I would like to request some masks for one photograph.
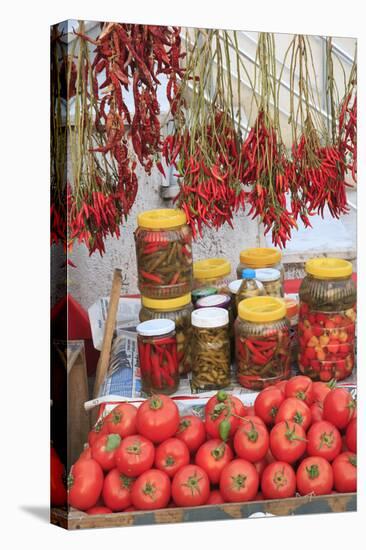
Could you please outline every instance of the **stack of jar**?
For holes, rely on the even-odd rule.
[[[176,391],[179,383],[179,374],[191,371],[191,313],[193,309],[191,301],[192,279],[192,234],[183,211],[174,209],[160,209],[141,213],[138,217],[138,225],[135,236],[138,276],[138,287],[141,293],[140,323],[137,327],[139,358],[143,391],[148,394],[156,392],[170,394]]]

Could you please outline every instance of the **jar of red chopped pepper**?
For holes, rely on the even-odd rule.
[[[290,323],[286,316],[286,307],[283,299],[267,296],[260,296],[245,299],[238,304],[238,316],[235,322],[235,341],[237,376],[238,382],[243,386],[250,389],[259,391],[267,386],[288,378],[290,374]]]
[[[142,387],[142,391],[148,395],[156,393],[167,394],[172,394],[177,390],[179,383],[179,372],[177,352],[177,346],[174,321],[167,319],[153,319],[141,323],[136,327],[138,342],[138,349],[140,370]]]
[[[316,258],[307,261],[305,267],[306,275],[302,282],[299,293],[300,301],[300,309],[298,329],[299,343],[299,352],[298,359],[300,371],[315,380],[328,381],[332,379],[342,380],[351,374],[355,364],[355,334],[356,312],[356,288],[352,278],[352,264],[346,260],[335,258]]]
[[[191,291],[192,283],[192,232],[186,221],[186,214],[180,209],[159,209],[144,212],[138,215],[138,227],[135,232],[135,238],[138,274],[138,287],[142,295],[153,298],[172,298],[184,295]]]
[[[168,299],[154,299],[141,296],[142,307],[139,314],[139,318],[141,322],[153,319],[171,319],[175,324],[179,370],[180,374],[184,374],[191,371],[191,340],[192,336],[191,315],[193,308],[191,300],[191,294],[189,293],[181,297]]]

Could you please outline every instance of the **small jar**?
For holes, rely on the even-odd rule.
[[[274,248],[264,248],[251,248],[245,249],[240,252],[240,262],[237,267],[237,277],[242,279],[242,271],[246,268],[256,269],[265,268],[271,268],[278,269],[280,273],[281,284],[283,288],[284,278],[284,268],[281,261],[282,259],[282,255],[280,251]],[[281,296],[285,295],[283,289]]]
[[[211,258],[197,261],[193,265],[193,289],[200,289],[210,287],[216,288],[217,292],[229,294],[228,284],[230,282],[231,266],[230,262],[223,258]]]
[[[290,374],[290,323],[286,316],[286,307],[282,299],[266,296],[260,296],[246,299],[239,303],[238,317],[235,323],[235,336],[237,379],[240,384],[246,388],[258,391],[269,385],[289,378]]]
[[[192,300],[193,305],[195,305],[197,301],[201,298],[214,295],[217,294],[217,288],[212,287],[208,287],[206,288],[199,288],[192,290],[191,294]]]
[[[298,352],[298,329],[299,307],[299,303],[296,295],[289,294],[284,297],[286,308],[286,315],[290,322],[290,346],[291,360],[291,364],[295,364],[297,362]]]
[[[345,260],[334,258],[317,258],[307,261],[305,266],[306,274],[302,282],[299,293],[300,301],[300,309],[298,330],[299,340],[299,353],[298,360],[300,371],[314,380],[328,381],[332,379],[341,380],[350,375],[355,365],[355,334],[356,312],[356,288],[352,278],[352,264]]]
[[[238,308],[239,303],[243,300],[250,297],[261,296],[266,294],[263,283],[256,279],[256,271],[251,269],[243,269],[243,277],[241,281],[241,284],[236,294],[236,307]]]
[[[180,374],[185,374],[191,371],[191,341],[192,335],[191,318],[191,314],[193,310],[193,306],[191,302],[191,296],[189,293],[181,297],[169,299],[154,299],[143,296],[141,298],[142,307],[139,314],[139,318],[141,322],[153,319],[170,319],[175,322],[175,327],[179,370]]]
[[[167,319],[154,319],[138,324],[136,328],[137,334],[139,361],[142,387],[142,391],[148,395],[159,393],[169,395],[173,393],[177,390],[179,383],[179,371],[177,353],[177,346],[174,321]]]
[[[142,295],[153,298],[171,298],[185,295],[191,291],[192,283],[192,232],[186,221],[186,215],[182,210],[174,209],[159,209],[144,212],[138,215],[138,227],[134,234],[136,247],[138,278],[138,287]]]
[[[193,338],[192,365],[192,385],[195,390],[204,390],[208,391],[226,387],[230,382],[230,348],[229,325],[229,315],[226,309],[213,307],[209,308],[196,309],[192,313]]]
[[[283,287],[281,281],[281,275],[279,270],[272,268],[262,268],[255,270],[255,276],[258,281],[262,283],[264,290],[265,295],[270,296],[282,298],[283,296]]]

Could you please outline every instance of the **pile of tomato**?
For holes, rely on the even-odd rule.
[[[91,515],[136,510],[152,510],[170,507],[184,507],[293,497],[297,495],[321,495],[356,491],[356,404],[348,390],[323,382],[314,382],[306,376],[297,376],[264,390],[258,394],[252,407],[245,407],[238,398],[222,390],[206,402],[203,419],[194,415],[180,416],[175,400],[158,394],[146,400],[137,409],[132,403],[121,403],[99,421],[89,434],[88,445],[71,469],[68,479],[68,504]]]

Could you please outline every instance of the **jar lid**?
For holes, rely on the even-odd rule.
[[[193,263],[193,276],[197,279],[211,279],[231,274],[231,265],[229,261],[223,258],[210,258],[208,259],[200,260]]]
[[[196,306],[198,308],[217,307],[228,307],[231,301],[230,296],[229,296],[225,294],[217,294],[209,296],[203,297],[198,300],[197,299]]]
[[[297,299],[292,296],[294,295],[286,295],[284,299],[285,300],[286,310],[286,316],[289,318],[294,317],[298,314],[299,310],[299,304]]]
[[[183,210],[177,209],[154,209],[156,210],[151,210],[140,213],[137,218],[137,223],[139,227],[147,229],[164,229],[176,227],[183,225],[187,223],[187,219],[185,214]]]
[[[145,321],[137,325],[136,330],[139,335],[146,336],[158,336],[166,334],[171,332],[175,330],[175,322],[169,319],[155,319],[151,320]]]
[[[256,277],[256,273],[254,269],[248,268],[242,270],[242,278],[245,279],[253,279]]]
[[[314,258],[307,261],[305,265],[305,269],[307,273],[317,278],[322,279],[334,279],[348,277],[352,275],[352,266],[351,262],[342,259],[334,258]]]
[[[229,321],[229,317],[227,309],[216,307],[209,307],[195,310],[192,312],[191,321],[193,326],[201,328],[214,328],[223,326],[227,325]]]
[[[257,323],[275,321],[284,318],[286,315],[286,308],[284,300],[269,296],[259,296],[245,299],[240,302],[238,308],[239,318],[252,322],[259,322]]]
[[[231,293],[236,295],[239,290],[243,281],[243,279],[240,279],[230,282],[228,286]]]
[[[155,299],[143,296],[141,296],[141,301],[143,306],[149,308],[157,310],[172,310],[180,308],[191,303],[191,294],[189,293],[182,296],[174,298],[168,299]]]
[[[272,248],[248,248],[240,252],[240,262],[254,268],[257,267],[259,268],[278,264],[281,260],[282,255],[281,252],[276,249]]]
[[[255,272],[256,279],[257,279],[261,282],[267,282],[279,280],[281,275],[279,270],[271,268],[262,268],[260,269],[256,269]]]
[[[217,294],[217,288],[212,287],[208,287],[206,288],[201,288],[192,290],[191,294],[192,298],[193,301],[197,301],[199,299],[203,297],[212,295]]]

